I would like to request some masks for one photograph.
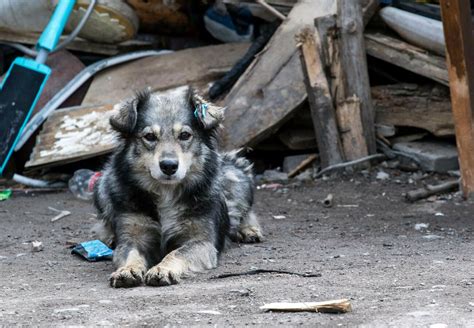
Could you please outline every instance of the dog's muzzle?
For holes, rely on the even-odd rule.
[[[178,169],[179,163],[177,160],[167,159],[160,161],[159,164],[161,170],[164,174],[168,176],[173,176],[171,175],[175,174]]]

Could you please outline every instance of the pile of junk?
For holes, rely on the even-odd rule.
[[[164,92],[191,85],[206,98],[227,109],[221,140],[223,149],[246,148],[261,181],[311,181],[335,170],[381,161],[401,170],[432,172],[460,175],[451,107],[440,6],[438,1],[340,0],[191,0],[0,0],[0,71],[2,84],[0,94],[0,183],[2,195],[71,189],[79,198],[90,199],[92,186],[108,156],[116,145],[115,136],[108,123],[119,104],[141,90]],[[347,34],[342,27],[349,18],[355,30]],[[439,155],[446,159],[442,164],[430,159]]]

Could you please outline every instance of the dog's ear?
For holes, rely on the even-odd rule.
[[[219,127],[224,120],[224,116],[225,108],[217,106],[207,101],[194,90],[195,89],[189,88],[189,95],[190,100],[194,113],[194,115],[202,125],[204,129],[213,129]]]
[[[134,130],[137,123],[138,112],[148,100],[151,94],[147,91],[143,91],[136,94],[136,95],[133,99],[123,102],[120,107],[119,112],[110,118],[110,123],[113,129],[123,135],[127,136],[133,133]]]

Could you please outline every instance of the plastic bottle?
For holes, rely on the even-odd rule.
[[[73,176],[68,183],[69,189],[77,198],[85,200],[91,200],[93,196],[94,185],[97,181],[101,175],[101,172],[95,172],[91,170],[87,169],[80,169],[75,172]]]

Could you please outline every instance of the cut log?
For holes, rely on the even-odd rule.
[[[378,33],[365,33],[365,41],[367,53],[369,55],[387,62],[412,72],[416,73],[448,86],[449,82],[445,59],[443,57],[429,53],[425,50],[409,44],[399,39]]]
[[[337,118],[340,136],[341,136],[342,146],[346,160],[350,161],[367,156],[368,154],[368,150],[361,120],[361,114],[360,101],[355,95],[337,106]]]
[[[253,145],[267,136],[278,128],[288,117],[306,98],[306,90],[303,81],[303,76],[296,46],[295,35],[306,26],[312,26],[315,18],[336,13],[336,3],[332,0],[301,0],[295,5],[285,21],[280,26],[266,47],[241,77],[225,99],[225,105],[227,106],[224,135],[224,146],[228,149],[246,145]]]
[[[370,154],[376,153],[376,147],[374,121],[374,112],[372,104],[367,64],[365,45],[363,36],[364,28],[362,16],[362,10],[359,2],[351,0],[338,0],[338,25],[340,29],[340,46],[341,66],[344,77],[344,90],[346,98],[355,96],[359,98],[360,102],[360,119],[362,123],[363,131],[368,152]],[[352,155],[365,153],[366,149],[359,149],[352,153]],[[346,112],[347,115],[356,115],[356,113]],[[363,146],[360,142],[353,146]],[[354,118],[350,120],[354,122],[359,118]]]
[[[340,140],[338,130],[335,111],[327,79],[324,71],[324,67],[320,55],[320,48],[319,35],[314,33],[314,29],[305,28],[298,37],[300,44],[301,60],[310,109],[318,147],[321,160],[321,166],[324,168],[342,162],[343,158]]]
[[[259,308],[268,311],[300,312],[305,311],[310,312],[333,313],[344,313],[352,311],[352,307],[350,301],[347,299],[342,299],[340,300],[334,300],[322,302],[289,303],[284,302],[280,303],[274,303],[266,304]]]
[[[182,85],[214,81],[232,67],[234,63],[244,55],[249,45],[240,43],[238,44],[226,44],[197,48],[187,49],[156,57],[149,57],[106,70],[95,77],[82,104],[92,106],[107,104],[114,104],[133,95],[135,91],[150,87],[152,91],[164,90]]]
[[[414,84],[397,84],[393,85],[388,85],[372,87],[372,94],[373,102],[376,112],[376,123],[379,124],[420,128],[427,130],[436,136],[449,136],[454,135],[454,126],[448,89],[441,86],[433,86],[431,85],[421,86]]]

